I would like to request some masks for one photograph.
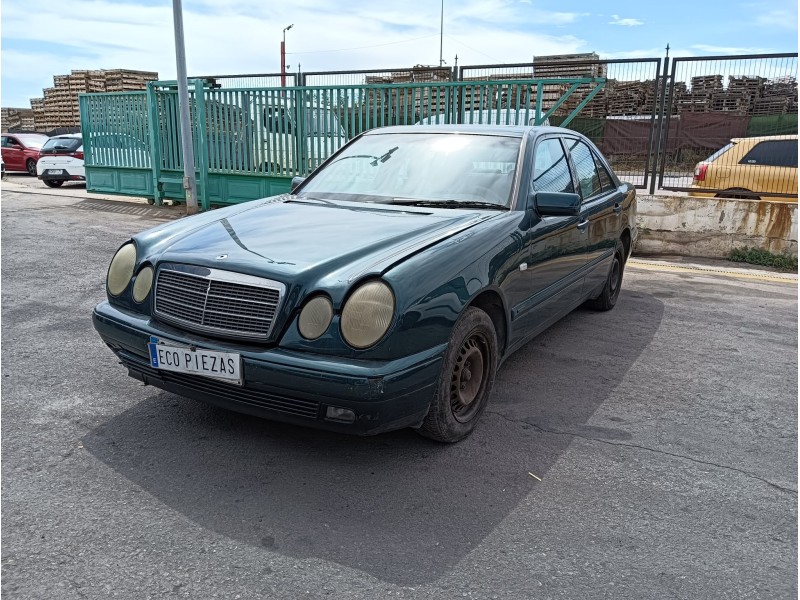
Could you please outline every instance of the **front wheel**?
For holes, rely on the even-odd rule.
[[[453,329],[444,359],[436,396],[418,432],[424,436],[438,441],[451,443],[461,440],[472,432],[488,401],[496,374],[498,349],[496,332],[492,321],[484,311],[470,306],[459,319]]]
[[[32,159],[28,159],[26,163],[26,169],[29,175],[36,177],[37,176],[36,163],[37,162]]]
[[[63,180],[44,179],[43,181],[45,185],[51,188],[57,188],[62,186],[64,182]]]
[[[585,304],[590,309],[602,311],[607,311],[613,309],[620,293],[623,276],[625,262],[624,253],[624,249],[621,243],[617,243],[617,247],[614,255],[614,259],[607,279],[602,291],[598,297],[593,299],[588,300]]]

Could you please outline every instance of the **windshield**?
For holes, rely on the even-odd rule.
[[[447,202],[452,205],[456,202],[472,203],[483,202],[499,206],[508,206],[521,142],[519,137],[446,133],[369,134],[351,144],[329,164],[315,174],[303,187],[299,197],[324,198],[331,197],[348,200],[398,203],[411,200]]]
[[[45,136],[39,135],[35,135],[17,134],[16,136],[20,141],[24,145],[29,148],[36,149],[40,149],[43,145],[49,139]]]

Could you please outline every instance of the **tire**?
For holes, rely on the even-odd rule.
[[[155,203],[155,199],[153,198],[147,198],[147,203],[150,205],[154,205]]]
[[[44,179],[43,182],[45,185],[51,188],[57,188],[62,186],[64,182],[63,180]]]
[[[730,188],[730,189],[717,193],[715,197],[720,198],[734,199],[757,200],[762,199],[758,196],[752,195],[750,191],[744,188]]]
[[[452,330],[441,373],[436,395],[418,433],[436,441],[451,443],[461,440],[472,432],[487,404],[495,378],[497,368],[498,348],[496,332],[492,321],[484,311],[470,306],[458,320]]]
[[[37,162],[32,159],[28,159],[26,162],[26,169],[29,175],[36,177],[37,175],[36,163]]]
[[[584,305],[588,308],[600,311],[608,311],[614,308],[620,293],[625,265],[624,247],[621,242],[617,242],[616,250],[614,254],[614,258],[607,278],[602,291],[598,297],[593,299],[588,300]]]

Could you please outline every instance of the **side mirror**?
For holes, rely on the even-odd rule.
[[[291,192],[293,193],[303,182],[306,178],[301,176],[297,176],[292,178],[291,187]]]
[[[578,216],[580,213],[580,197],[578,193],[548,192],[540,191],[532,194],[533,204],[541,216]]]

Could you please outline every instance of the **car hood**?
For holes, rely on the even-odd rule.
[[[334,295],[334,288],[344,288],[357,279],[372,274],[379,275],[399,262],[433,244],[497,215],[499,211],[485,211],[415,208],[360,203],[308,201],[285,197],[280,201],[267,202],[251,209],[233,213],[220,210],[220,218],[209,220],[208,214],[198,227],[191,227],[192,218],[172,225],[184,230],[175,232],[167,228],[160,230],[169,240],[167,244],[159,243],[163,250],[157,258],[158,262],[176,262],[245,273],[311,289],[327,289]]]

